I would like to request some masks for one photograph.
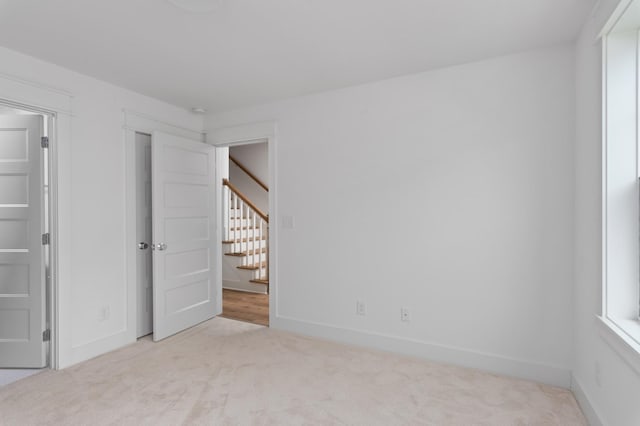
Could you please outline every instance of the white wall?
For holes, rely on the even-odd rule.
[[[69,365],[118,347],[129,342],[127,326],[127,303],[125,240],[125,166],[123,129],[124,119],[123,108],[130,109],[180,126],[198,131],[202,130],[202,118],[185,110],[8,50],[0,47],[0,98],[20,99],[21,93],[8,93],[11,85],[21,84],[30,91],[41,93],[38,104],[47,105],[47,94],[55,95],[60,88],[71,95],[71,111],[69,139],[59,140],[61,151],[60,166],[61,218],[64,230],[60,238],[60,261],[69,266],[59,277],[62,310],[60,314],[65,325],[62,333],[60,366]],[[109,311],[109,319],[99,321],[100,313],[106,306]]]
[[[241,163],[246,168],[265,184],[267,184],[269,175],[268,170],[268,147],[266,142],[263,142],[229,147],[229,154]],[[264,212],[268,214],[268,193],[234,163],[229,161],[229,180]]]
[[[373,346],[566,386],[570,383],[572,327],[573,231],[574,46],[559,46],[235,111],[207,116],[207,130],[271,119],[277,121],[277,211],[282,216],[295,216],[295,229],[278,228],[278,241],[275,327]],[[366,302],[367,316],[355,316],[356,299]],[[411,323],[400,323],[400,307],[410,307]],[[279,226],[282,217],[273,218],[274,226]]]
[[[576,65],[577,75],[577,93],[576,104],[577,134],[575,152],[575,315],[574,381],[573,388],[583,407],[594,423],[600,420],[603,424],[620,426],[640,424],[640,373],[626,364],[607,342],[596,321],[596,315],[601,314],[602,300],[602,184],[601,180],[602,164],[602,80],[601,69],[602,65],[601,42],[597,39],[598,33],[619,0],[604,0],[594,12],[594,16],[586,23],[577,43]]]

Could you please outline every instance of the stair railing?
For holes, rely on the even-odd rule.
[[[243,255],[242,265],[247,269],[253,269],[257,271],[256,278],[262,280],[268,280],[269,274],[268,247],[268,229],[269,217],[231,183],[227,179],[223,179],[223,195],[225,218],[224,241],[232,243],[232,252],[239,255]]]
[[[229,155],[229,160],[236,164],[240,169],[265,190],[268,192],[269,190],[266,184],[263,182],[256,176],[246,167],[235,158],[233,156]]]

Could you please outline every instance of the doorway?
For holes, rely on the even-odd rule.
[[[145,299],[137,295],[145,292],[138,285],[137,257],[141,251],[151,252],[153,266],[148,274],[153,282],[151,316],[154,340],[158,340],[155,330],[158,325],[158,315],[167,313],[157,312],[163,307],[179,313],[192,307],[200,307],[203,315],[196,321],[182,321],[173,328],[172,332],[180,331],[223,312],[222,257],[220,253],[224,244],[225,223],[228,219],[223,215],[223,178],[228,178],[228,147],[266,141],[268,146],[269,170],[268,182],[272,187],[269,192],[269,205],[272,214],[276,215],[275,190],[275,136],[273,123],[263,123],[250,126],[244,136],[255,133],[255,137],[238,137],[238,132],[216,131],[203,135],[156,119],[127,112],[127,128],[125,133],[127,165],[127,223],[128,294],[130,298],[128,328],[132,342],[137,336],[138,312],[148,312],[143,305]],[[165,203],[158,197],[154,188],[157,170],[156,163],[172,169],[173,177],[195,179],[207,162],[215,174],[200,183],[201,189],[171,186],[165,190],[181,199],[176,199],[178,211],[187,212],[184,202],[195,203],[198,215],[187,220],[173,220],[163,225],[155,217]],[[136,165],[136,137],[139,141],[151,136],[152,154],[151,166],[152,172],[151,208],[152,240],[140,241],[137,233],[138,223],[145,221],[137,216]],[[175,250],[180,242],[197,241],[206,244],[210,254],[197,250],[192,250],[189,255],[201,253],[186,260],[190,270],[183,269],[176,271],[182,278],[192,278],[205,271],[211,274],[198,281],[192,281],[187,287],[174,282],[173,289],[189,290],[187,293],[168,294],[169,287],[163,289],[167,299],[158,303],[158,278],[168,270],[155,260],[165,258],[170,250]],[[261,293],[268,305],[270,323],[275,324],[276,301],[276,272],[277,236],[275,228],[272,233],[267,229],[270,234],[263,247],[256,244],[255,248],[266,248],[267,240],[270,253],[264,253],[263,264],[270,265],[268,294]],[[174,139],[171,154],[159,162],[154,153],[158,137]],[[208,160],[194,161],[193,153],[206,151]],[[171,231],[172,241],[163,240],[167,230]],[[153,250],[159,243],[168,249],[163,251]],[[166,225],[184,226],[180,231]],[[209,200],[209,207],[205,208],[205,200]],[[214,195],[205,197],[205,192]],[[209,143],[198,142],[206,139]]]
[[[224,166],[221,174],[223,178],[221,208],[223,238],[221,256],[223,292],[223,317],[268,326],[269,321],[269,188],[267,184],[269,177],[268,139],[234,143],[224,147],[217,148],[217,156],[222,160],[217,163]]]
[[[50,219],[51,187],[49,144],[54,122],[53,114],[7,103],[0,103],[0,386],[36,373],[43,369],[51,366],[51,318],[50,309],[52,297],[51,280],[51,238]]]

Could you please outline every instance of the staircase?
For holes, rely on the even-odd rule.
[[[249,282],[256,285],[264,286],[264,292],[268,292],[269,286],[268,245],[268,227],[269,217],[256,206],[228,180],[223,179],[223,200],[225,204],[223,210],[224,214],[223,223],[224,228],[223,249],[224,254],[237,260],[236,268],[243,272]]]

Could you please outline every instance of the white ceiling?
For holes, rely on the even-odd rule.
[[[573,40],[595,0],[191,0],[199,6],[208,1],[215,6],[213,12],[201,14],[184,11],[166,0],[0,0],[0,45],[184,107],[200,106],[213,110],[222,110],[397,76]]]

